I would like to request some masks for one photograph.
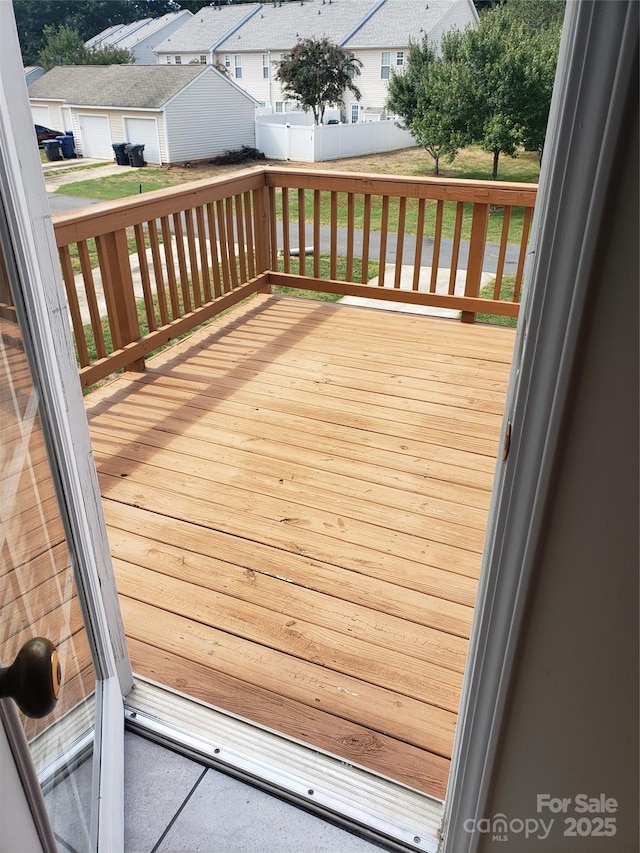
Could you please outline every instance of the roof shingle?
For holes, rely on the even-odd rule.
[[[29,87],[29,97],[33,99],[60,100],[71,104],[92,106],[159,109],[172,97],[201,74],[214,71],[210,66],[193,65],[175,66],[151,65],[112,65],[108,66],[61,66],[53,68]]]

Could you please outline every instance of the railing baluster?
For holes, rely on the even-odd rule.
[[[193,296],[193,303],[196,308],[201,307],[202,303],[202,299],[200,287],[200,278],[198,266],[198,257],[195,238],[193,215],[193,209],[188,209],[184,212],[186,229],[190,271],[191,275],[190,280],[191,286],[190,291]]]
[[[225,201],[225,208],[227,235],[227,241],[229,257],[229,262],[231,274],[232,289],[236,288],[239,284],[238,275],[237,257],[236,252],[236,244],[234,224],[233,203],[233,198],[227,198]]]
[[[382,203],[380,241],[378,280],[378,287],[384,287],[385,281],[387,244],[388,230],[389,206],[389,196],[382,196]]]
[[[170,300],[172,312],[172,319],[176,319],[180,314],[177,281],[175,271],[175,263],[173,253],[173,236],[171,231],[168,217],[161,217],[161,224],[163,240],[163,249],[165,257]]]
[[[228,243],[226,231],[224,208],[222,200],[216,200],[216,214],[222,270],[222,292],[225,293],[232,289],[230,274],[230,262],[228,250]]]
[[[184,239],[182,225],[182,217],[180,213],[174,213],[173,217],[176,251],[178,259],[179,272],[180,276],[180,288],[182,296],[182,306],[178,316],[180,316],[191,311],[191,300],[189,288],[189,274],[187,269]]]
[[[532,208],[525,208],[524,215],[523,228],[521,238],[516,277],[513,299],[514,302],[519,302],[521,293],[522,282],[530,227],[532,215]]]
[[[362,261],[361,280],[365,285],[368,281],[369,251],[371,219],[371,197],[368,193],[364,195],[363,216],[363,227],[362,250]]]
[[[211,287],[210,266],[207,235],[205,223],[204,207],[199,205],[196,209],[196,219],[197,235],[200,257],[200,266],[202,277],[204,302],[210,302],[212,297],[211,292]]]
[[[271,252],[271,269],[278,270],[278,264],[277,225],[278,222],[276,203],[276,187],[268,187],[269,197],[269,209],[270,213],[269,222],[269,228]]]
[[[244,228],[244,219],[243,202],[241,194],[235,197],[235,217],[237,233],[237,241],[239,266],[240,282],[243,283],[247,281],[247,273],[246,252]]]
[[[164,276],[158,236],[158,229],[155,218],[148,222],[150,247],[151,247],[153,269],[156,288],[155,287],[161,326],[169,323],[169,317],[166,297]]]
[[[414,261],[413,277],[412,282],[412,290],[419,291],[420,272],[422,257],[424,234],[425,211],[426,203],[424,198],[419,199],[417,216],[416,231],[416,238]]]
[[[283,268],[286,273],[290,273],[290,229],[289,200],[288,190],[285,186],[282,190],[281,202],[282,200],[282,218],[283,240]]]
[[[305,192],[303,188],[299,188],[297,197],[298,201],[298,240],[299,248],[298,267],[299,275],[304,276],[306,273],[306,252],[305,248],[306,238],[306,226],[305,203]]]
[[[345,277],[347,281],[353,281],[354,238],[355,222],[355,194],[349,192],[347,202],[347,246],[346,269],[346,273]]]
[[[221,263],[220,258],[218,236],[215,221],[214,207],[213,203],[207,203],[207,216],[209,239],[209,243],[211,255],[211,266],[213,279],[214,293],[214,297],[218,297],[223,293],[221,284],[220,267]]]
[[[149,331],[155,331],[156,327],[154,306],[147,260],[144,229],[142,224],[135,224],[134,229],[143,294],[145,309]]]
[[[313,261],[314,277],[320,277],[320,266],[321,244],[320,240],[321,228],[320,218],[321,216],[321,194],[319,190],[314,190],[313,205],[313,235],[314,250]]]
[[[431,293],[437,292],[437,280],[438,276],[442,234],[444,205],[444,200],[437,200],[433,248],[432,255],[432,267],[430,285],[429,289]]]
[[[455,291],[460,244],[464,210],[464,202],[458,202],[456,206],[456,216],[452,249],[450,273],[448,291],[449,295],[453,295]]]
[[[512,210],[511,206],[505,206],[503,213],[503,219],[499,251],[493,295],[493,298],[497,300],[500,296],[503,273],[508,243],[508,239],[511,215]]]
[[[83,240],[77,244],[78,252],[89,313],[96,354],[98,358],[103,358],[107,355],[101,316],[98,304],[95,285],[87,243]]]
[[[255,253],[255,243],[253,231],[252,204],[252,193],[247,190],[244,194],[245,235],[247,249],[248,271],[249,278],[254,278],[256,274]]]
[[[338,193],[332,190],[330,198],[330,276],[331,280],[335,280],[337,276],[337,233],[338,211]]]
[[[66,291],[74,336],[76,343],[78,358],[81,367],[89,365],[90,361],[84,331],[84,325],[82,320],[77,291],[76,292],[75,280],[68,245],[59,249],[59,255],[62,273]]]
[[[398,289],[401,285],[402,265],[403,259],[404,239],[406,215],[406,197],[401,197],[399,201],[398,221],[396,241],[396,259],[394,283],[394,288]]]

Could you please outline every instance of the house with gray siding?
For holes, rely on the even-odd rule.
[[[213,66],[194,65],[181,67],[130,65],[106,66],[62,66],[54,68],[28,88],[34,122],[74,131],[77,153],[86,157],[113,159],[113,143],[145,144],[144,157],[149,164],[165,164],[210,159],[226,150],[255,145],[255,102],[251,96]]]
[[[158,18],[148,18],[127,24],[117,24],[106,29],[86,42],[85,46],[90,49],[97,49],[107,47],[130,50],[135,64],[157,64],[156,56],[154,51],[157,45],[187,23],[192,16],[191,12],[187,10],[182,10],[175,12],[169,13]]]

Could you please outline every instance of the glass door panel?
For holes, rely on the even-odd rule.
[[[79,599],[39,411],[38,400],[15,311],[8,269],[12,257],[0,243],[0,666],[9,667],[26,641],[36,637],[46,637],[57,647],[62,676],[59,697],[53,712],[37,720],[19,713],[45,798],[49,816],[60,850],[91,850],[92,767],[95,726],[95,672]]]

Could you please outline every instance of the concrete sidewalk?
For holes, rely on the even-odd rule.
[[[43,163],[43,174],[47,193],[54,193],[61,186],[84,180],[100,178],[118,174],[128,171],[139,171],[139,167],[121,166],[107,161],[87,159],[68,160]]]

